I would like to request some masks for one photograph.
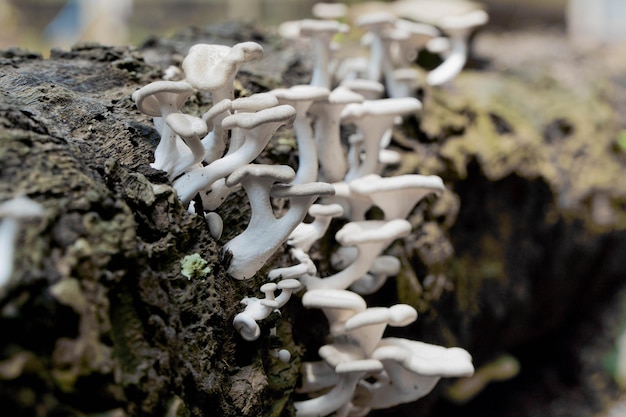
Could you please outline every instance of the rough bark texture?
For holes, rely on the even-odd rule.
[[[236,194],[220,211],[225,220],[226,235],[217,243],[210,237],[203,217],[189,214],[178,201],[164,174],[149,167],[158,137],[148,117],[137,112],[130,96],[135,89],[159,77],[166,66],[178,63],[193,42],[232,44],[250,39],[265,45],[265,59],[243,69],[237,89],[243,94],[307,81],[307,59],[267,34],[245,25],[223,25],[201,30],[191,30],[168,40],[151,40],[138,50],[85,45],[68,52],[54,51],[48,61],[22,51],[2,51],[0,61],[0,202],[24,193],[45,206],[45,218],[27,223],[20,235],[14,277],[0,295],[0,399],[5,415],[208,416],[291,415],[290,396],[297,383],[299,361],[313,357],[324,326],[319,313],[302,312],[294,299],[281,317],[273,316],[262,323],[263,335],[257,342],[244,342],[230,326],[242,297],[256,295],[263,276],[244,283],[227,277],[219,255],[221,244],[246,228],[246,198]],[[617,307],[602,315],[624,278],[623,255],[626,251],[626,183],[620,181],[626,159],[626,145],[619,135],[624,120],[618,112],[625,84],[618,64],[602,65],[609,52],[599,50],[590,66],[574,66],[581,59],[572,53],[523,55],[506,51],[518,38],[486,38],[487,48],[505,51],[479,69],[466,72],[447,88],[422,90],[424,113],[408,120],[394,134],[394,147],[404,152],[403,161],[392,173],[441,174],[450,189],[438,202],[418,206],[411,219],[421,230],[392,248],[403,259],[404,271],[369,302],[386,306],[398,300],[414,305],[423,314],[416,324],[399,332],[413,339],[465,347],[474,355],[477,368],[506,351],[521,361],[521,377],[491,388],[463,408],[440,401],[443,388],[424,400],[379,415],[588,416],[605,409],[617,390],[611,376],[602,366],[620,330]],[[261,159],[293,164],[288,140],[275,140]],[[188,278],[181,274],[181,259],[197,252],[211,270]],[[186,108],[194,114],[211,105],[206,96],[195,95]],[[294,358],[286,365],[271,356],[276,348],[289,348]],[[326,245],[320,247],[320,270],[328,269]],[[268,335],[271,326],[278,325],[277,337]]]

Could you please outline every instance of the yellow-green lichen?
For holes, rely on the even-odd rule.
[[[209,274],[212,272],[212,268],[208,266],[208,262],[202,258],[199,254],[195,253],[194,254],[186,256],[180,261],[181,265],[181,272],[183,276],[187,277],[188,280],[205,278]]]

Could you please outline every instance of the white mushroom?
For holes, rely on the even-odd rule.
[[[222,123],[223,119],[233,113],[252,113],[278,106],[278,100],[272,95],[268,93],[259,93],[248,97],[243,97],[233,100],[224,99],[207,111],[202,117],[210,124],[214,123],[214,130],[206,137],[213,143],[217,138],[221,138],[221,142],[212,144],[208,153],[205,159],[206,162],[211,162],[221,157],[230,155],[236,152],[245,141],[246,135],[246,128],[234,126],[231,130],[228,151],[224,154],[225,144]],[[223,178],[212,184],[209,190],[205,190],[200,193],[204,209],[214,210],[218,208],[232,192],[234,192],[238,187],[226,187]]]
[[[19,231],[20,223],[25,220],[43,216],[44,212],[42,206],[27,197],[21,196],[4,202],[0,204],[0,290],[9,282],[13,270],[15,246]]]
[[[393,27],[396,18],[393,14],[382,11],[377,12],[373,12],[362,15],[356,20],[356,25],[366,31],[369,36],[370,50],[369,64],[367,77],[369,80],[380,81],[382,77],[383,69],[383,65],[391,65],[391,57],[383,39],[383,32]]]
[[[408,97],[406,98],[395,98],[367,101],[357,104],[351,104],[346,107],[342,113],[342,123],[354,123],[363,136],[363,144],[365,152],[365,159],[356,171],[349,171],[346,177],[347,181],[376,172],[379,160],[379,155],[382,139],[386,131],[394,126],[396,117],[414,113],[421,109],[421,105],[420,101],[414,98]]]
[[[341,3],[333,3],[319,2],[314,4],[312,8],[312,13],[316,18],[321,19],[326,19],[328,20],[333,19],[337,20],[345,17],[348,11],[348,5]]]
[[[253,113],[265,109],[271,108],[279,105],[277,98],[273,95],[269,93],[258,93],[247,97],[243,97],[233,100],[231,104],[231,110],[236,113]],[[242,145],[245,140],[245,130],[238,128],[231,129],[230,141],[227,154],[230,154],[234,152]]]
[[[486,12],[482,10],[475,10],[465,15],[459,16],[452,16],[442,19],[440,26],[450,37],[450,51],[444,62],[428,74],[427,79],[427,83],[431,85],[440,85],[449,81],[461,72],[467,60],[468,50],[468,38],[472,30],[477,27],[486,24],[488,20],[488,16]]]
[[[385,330],[388,325],[396,327],[403,327],[413,322],[417,319],[417,311],[411,306],[404,304],[398,304],[388,308],[386,307],[371,307],[350,317],[344,324],[344,331],[349,340],[355,341],[358,346],[362,349],[366,357],[369,357],[380,342]]]
[[[345,87],[358,94],[362,96],[367,100],[373,100],[380,99],[384,93],[385,88],[383,84],[378,81],[365,79],[361,78],[357,78],[353,79],[346,79],[342,81],[340,85]]]
[[[328,415],[346,406],[348,406],[353,396],[357,383],[368,374],[382,371],[382,365],[379,361],[371,359],[363,359],[361,360],[351,361],[339,364],[335,368],[338,378],[337,384],[329,391],[323,395],[309,400],[294,402],[297,417],[316,417]]]
[[[411,230],[411,224],[407,221],[400,218],[388,221],[377,221],[373,220],[347,223],[339,230],[335,236],[338,242],[343,246],[355,246],[358,250],[358,254],[355,260],[345,269],[329,277],[323,278],[305,276],[301,280],[307,289],[322,288],[328,288],[343,289],[347,288],[364,275],[371,267],[377,256],[394,240],[409,234]]]
[[[201,141],[201,137],[204,137],[207,133],[207,125],[201,118],[181,113],[172,113],[165,118],[166,123],[171,130],[182,139],[189,149],[187,152],[179,152],[179,158],[169,170],[169,178],[173,179],[190,167],[203,161],[205,154],[205,149]]]
[[[349,183],[350,190],[355,194],[359,195],[366,196],[385,213],[385,219],[406,218],[420,200],[429,194],[440,194],[444,192],[445,187],[441,178],[437,176],[427,176],[415,174],[409,174],[392,177],[381,177],[375,174],[371,174],[354,180]]]
[[[283,280],[277,284],[273,283],[266,283],[260,287],[260,291],[264,293],[265,298],[261,299],[254,297],[246,297],[240,302],[246,306],[243,312],[237,314],[233,320],[233,325],[245,340],[250,341],[256,340],[260,335],[260,328],[257,322],[268,317],[271,312],[285,305],[290,298],[292,293],[300,287],[300,283],[296,280]],[[274,293],[278,288],[282,291],[277,298]]]
[[[372,354],[372,358],[376,358],[382,362],[389,380],[372,384],[370,391],[371,397],[367,405],[374,409],[380,409],[392,407],[399,404],[414,401],[429,393],[434,387],[441,377],[461,377],[473,375],[474,370],[471,357],[467,351],[458,347],[448,348],[400,338],[384,338]]]
[[[288,186],[278,184],[272,187],[276,181],[287,182],[293,179],[294,174],[292,169],[286,166],[256,165],[248,165],[238,169],[226,179],[226,185],[230,186],[241,183],[246,191],[251,207],[251,217],[247,228],[224,246],[224,253],[231,253],[233,257],[227,272],[236,279],[246,279],[252,277],[265,263],[278,247],[286,241],[289,235],[304,218],[309,207],[318,196],[331,194],[335,191],[329,184],[321,183],[311,183]],[[278,220],[273,213],[270,198],[270,191],[272,196],[286,198],[290,200],[290,209]]]
[[[331,45],[333,36],[339,33],[344,33],[348,31],[348,26],[333,20],[319,20],[305,19],[300,24],[300,36],[303,37],[311,38],[313,43],[314,65],[310,85],[320,87],[331,88],[332,82],[332,78],[330,70],[331,60]]]
[[[343,330],[345,321],[357,313],[365,310],[368,307],[362,297],[357,294],[346,290],[332,289],[313,289],[305,292],[302,298],[302,303],[304,307],[321,309],[325,315],[329,323],[330,329],[332,335],[340,334]]]
[[[308,214],[314,218],[313,223],[302,223],[291,233],[287,242],[291,246],[300,249],[305,252],[308,252],[313,244],[325,234],[330,224],[332,219],[341,216],[343,212],[343,208],[337,204],[313,204],[309,209]]]
[[[243,42],[230,47],[222,45],[202,44],[197,44],[191,47],[182,64],[187,80],[192,86],[202,91],[211,93],[213,102],[217,103],[223,99],[234,99],[234,80],[241,66],[247,62],[260,59],[263,54],[263,48],[255,42]]]
[[[329,96],[330,92],[327,88],[308,85],[298,85],[290,88],[283,88],[270,91],[270,93],[277,97],[280,103],[293,106],[296,110],[296,117],[293,124],[298,148],[298,159],[299,163],[296,177],[293,182],[295,184],[301,184],[316,181],[318,173],[318,153],[310,121],[307,115],[308,110],[315,101],[324,100]]]
[[[176,142],[177,140],[176,136],[165,122],[165,118],[170,114],[178,112],[187,99],[193,92],[192,86],[188,83],[184,81],[155,81],[139,89],[132,94],[132,98],[135,102],[137,107],[141,112],[153,117],[153,122],[157,130],[162,135],[154,154],[156,160],[150,165],[154,168],[168,172],[174,166],[180,157]]]
[[[218,102],[214,102],[212,107],[203,114],[202,117],[210,131],[202,140],[203,145],[205,149],[205,162],[210,163],[218,159],[223,156],[226,144],[224,131],[222,125],[222,121],[231,114],[232,103],[232,99],[223,99]]]
[[[268,278],[271,280],[275,280],[280,278],[285,279],[296,279],[306,275],[313,275],[317,273],[317,270],[315,265],[308,255],[296,248],[292,248],[290,251],[291,255],[301,263],[286,267],[275,268],[268,273]]]
[[[347,171],[347,166],[345,152],[341,145],[340,134],[340,129],[341,115],[344,108],[351,103],[359,103],[364,101],[363,96],[354,92],[346,87],[340,87],[334,89],[326,99],[315,102],[310,109],[310,113],[314,118],[314,130],[320,168],[319,177],[321,181],[336,182],[341,181],[344,177]]]
[[[205,167],[193,170],[185,174],[174,182],[174,187],[178,193],[180,199],[186,204],[193,198],[195,194],[204,189],[209,189],[214,182],[229,175],[239,167],[246,165],[256,158],[266,146],[274,132],[282,125],[291,123],[295,117],[295,109],[287,105],[282,105],[252,113],[243,113],[230,115],[223,120],[222,125],[225,129],[242,128],[247,130],[244,143],[236,152],[215,161]]]
[[[378,257],[377,257],[369,271],[350,286],[349,289],[361,295],[369,295],[374,293],[380,289],[385,283],[388,277],[397,275],[401,269],[401,263],[399,259],[393,256],[387,255],[383,255]]]

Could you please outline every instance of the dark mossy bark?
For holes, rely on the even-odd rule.
[[[0,296],[0,398],[7,415],[224,416],[288,415],[301,359],[313,359],[325,326],[319,314],[301,311],[298,299],[292,300],[281,317],[272,316],[262,324],[263,334],[257,342],[244,342],[230,326],[242,297],[256,295],[263,275],[245,283],[228,278],[219,251],[225,240],[246,228],[246,198],[237,193],[220,210],[228,230],[222,241],[213,241],[203,218],[186,212],[164,175],[149,166],[158,137],[149,118],[137,111],[130,97],[135,89],[159,78],[166,67],[179,64],[188,47],[197,42],[233,44],[251,39],[264,45],[266,58],[242,70],[236,93],[245,94],[308,81],[308,59],[270,34],[245,25],[225,24],[201,30],[193,29],[167,40],[153,39],[137,50],[87,45],[43,59],[21,51],[3,51],[0,60],[0,202],[24,193],[45,206],[45,218],[27,223],[19,239],[14,276]],[[372,305],[390,305],[398,300],[414,305],[422,315],[416,324],[397,333],[414,339],[466,347],[474,356],[478,368],[504,351],[519,357],[528,382],[497,390],[498,398],[514,395],[515,410],[500,400],[496,415],[564,415],[543,397],[529,405],[546,379],[539,369],[552,369],[549,359],[537,364],[530,353],[550,342],[546,357],[558,357],[554,334],[568,342],[572,377],[590,402],[566,415],[581,416],[601,410],[616,386],[599,365],[607,349],[588,349],[589,317],[600,316],[600,307],[623,281],[623,255],[626,251],[623,175],[626,151],[618,140],[623,120],[612,105],[623,92],[610,89],[615,67],[605,70],[605,84],[578,70],[579,89],[552,75],[544,60],[522,69],[500,71],[501,58],[495,58],[484,69],[467,71],[446,88],[420,90],[425,110],[396,129],[392,146],[404,154],[401,165],[389,169],[391,174],[416,173],[442,175],[449,189],[442,198],[421,203],[411,215],[417,232],[391,249],[403,259],[403,272],[369,300]],[[465,409],[440,405],[442,389],[422,401],[390,411],[394,415],[463,415]],[[287,132],[259,160],[292,163]],[[181,259],[198,253],[211,271],[189,279],[181,274]],[[187,104],[186,111],[196,114],[210,106],[209,98],[197,93]],[[294,354],[289,364],[278,362],[271,353],[282,346]],[[608,346],[619,325],[606,325],[598,339]],[[484,415],[489,408],[483,395],[466,410]],[[327,272],[328,241],[319,248],[320,271]],[[583,372],[593,372],[605,392],[584,379]],[[281,251],[272,262],[277,265],[285,256]],[[562,396],[574,395],[564,387]],[[277,337],[268,333],[276,325]]]

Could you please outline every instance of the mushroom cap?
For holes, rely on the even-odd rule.
[[[232,101],[232,110],[236,111],[249,112],[254,112],[272,107],[278,106],[279,102],[275,96],[269,93],[258,93],[252,95],[248,97],[244,97],[238,98]]]
[[[226,117],[222,122],[222,127],[225,129],[231,129],[237,127],[248,129],[252,129],[262,124],[274,122],[284,122],[286,125],[292,122],[296,115],[296,111],[292,106],[286,105],[280,105],[270,108],[264,109],[254,113],[236,113]]]
[[[263,56],[263,48],[260,44],[250,41],[242,42],[234,45],[231,50],[226,57],[226,61],[239,65],[249,62],[261,59]]]
[[[397,18],[395,14],[385,11],[376,11],[374,12],[367,13],[358,17],[356,21],[356,25],[368,31],[380,31],[384,29],[392,27],[394,23]]]
[[[271,188],[271,197],[284,198],[318,196],[329,196],[334,195],[335,191],[334,187],[330,184],[322,182],[310,182],[312,183],[294,184],[276,184]]]
[[[340,244],[344,246],[355,246],[362,243],[378,242],[382,241],[391,240],[406,236],[411,232],[411,224],[407,221],[403,219],[394,219],[388,221],[368,220],[364,221],[350,222],[345,225],[336,233],[335,237]]]
[[[350,182],[350,190],[359,194],[370,195],[380,192],[388,192],[416,188],[433,190],[431,192],[439,193],[443,192],[445,188],[441,177],[433,175],[427,176],[415,174],[409,174],[392,177],[381,177],[376,174],[372,174],[356,179]]]
[[[348,5],[341,3],[332,3],[320,2],[313,5],[312,9],[312,13],[316,18],[321,19],[336,19],[344,17],[348,11]]]
[[[332,104],[342,104],[359,103],[365,100],[363,96],[344,85],[340,85],[331,91],[328,97],[328,102]]]
[[[334,343],[325,345],[319,348],[318,353],[321,358],[325,360],[328,364],[334,368],[343,363],[348,363],[364,359],[364,351],[358,346],[353,344],[343,343]]]
[[[305,19],[300,22],[300,30],[299,32],[301,36],[306,37],[324,36],[331,37],[338,33],[347,33],[349,29],[348,25],[339,22],[334,20],[327,20]]]
[[[25,196],[19,196],[0,203],[0,218],[4,218],[23,219],[39,217],[43,216],[44,212],[43,208],[40,204]]]
[[[399,273],[401,268],[401,262],[397,257],[389,255],[383,255],[376,258],[369,271],[371,274],[378,275],[380,274],[390,276],[395,275]]]
[[[272,292],[276,290],[278,288],[276,283],[266,283],[260,287],[260,291],[264,293],[268,292]]]
[[[249,164],[248,164],[238,168],[229,175],[226,179],[226,186],[231,187],[240,183],[249,177],[255,177],[259,178],[261,177],[274,179],[275,181],[288,182],[295,178],[295,172],[291,167],[284,165]]]
[[[488,21],[488,14],[483,10],[475,10],[465,14],[457,16],[448,16],[442,19],[439,25],[444,31],[452,32],[453,31],[465,31],[486,24]]]
[[[252,42],[244,42],[230,47],[222,45],[206,44],[196,44],[191,47],[187,55],[183,61],[182,66],[186,76],[186,80],[194,87],[204,91],[212,91],[216,89],[223,88],[235,75],[240,65],[246,62],[258,59],[263,55],[263,49],[259,44]]]
[[[349,104],[343,111],[341,117],[343,122],[350,122],[356,120],[362,119],[368,116],[383,116],[404,115],[416,112],[422,108],[421,102],[415,98],[411,97],[404,97],[402,98],[392,98],[373,100],[367,100],[362,103],[357,103]]]
[[[334,289],[315,289],[305,292],[302,298],[302,305],[307,308],[330,309],[338,309],[360,311],[365,310],[367,306],[362,297],[350,291]]]
[[[412,307],[405,304],[398,304],[388,308],[384,307],[371,307],[350,317],[345,323],[345,329],[349,331],[366,326],[385,323],[392,326],[398,327],[402,327],[414,322],[417,318],[417,311]]]
[[[208,130],[206,122],[202,119],[191,115],[180,113],[172,113],[166,117],[166,122],[175,133],[183,138],[187,138],[205,136]]]
[[[280,88],[269,91],[273,95],[281,102],[313,101],[326,99],[330,94],[329,88],[309,85],[296,85],[289,88]]]
[[[224,113],[228,112],[232,109],[233,101],[229,99],[221,99],[218,103],[214,103],[212,107],[205,112],[202,116],[202,118],[209,127],[212,128],[213,120],[220,115]]]
[[[294,279],[282,279],[277,285],[278,288],[282,290],[296,290],[300,288],[301,284],[298,280]]]
[[[379,360],[373,359],[362,359],[359,360],[348,362],[338,364],[335,368],[335,372],[339,374],[355,373],[374,373],[379,372],[383,370],[383,364]]]
[[[371,356],[376,359],[383,361],[393,361],[398,363],[408,370],[417,374],[428,376],[454,377],[471,376],[474,372],[471,355],[462,348],[455,347],[449,348],[401,338],[386,338],[381,340],[378,346]]]
[[[452,16],[457,16],[466,14],[476,10],[482,10],[482,6],[478,3],[472,1],[462,0],[400,0],[392,3],[392,8],[397,15],[415,21],[431,24],[436,26],[440,25],[442,19]]]
[[[419,71],[413,68],[400,68],[393,71],[393,76],[395,80],[400,81],[415,81],[419,80],[421,75]]]
[[[242,313],[236,315],[233,321],[234,328],[238,331],[245,340],[250,341],[256,340],[260,335],[260,329],[256,321],[251,317],[248,314]]]
[[[166,81],[162,80],[153,82],[137,90],[132,94],[132,98],[135,102],[138,109],[143,113],[153,117],[162,117],[161,108],[163,102],[170,101],[170,108],[172,112],[178,111],[193,92],[193,87],[187,81]]]
[[[344,210],[340,204],[314,204],[309,208],[308,212],[311,216],[316,217],[337,217],[342,215]]]
[[[341,82],[340,86],[344,86],[357,93],[361,95],[370,99],[374,97],[380,97],[383,93],[385,88],[383,84],[377,81],[367,79],[357,78],[355,79],[347,79]]]
[[[209,212],[205,214],[205,218],[208,224],[209,228],[210,234],[214,239],[219,240],[222,234],[223,230],[223,221],[221,217],[218,213],[214,212]]]
[[[381,164],[390,165],[395,164],[399,164],[402,159],[402,155],[398,152],[394,150],[388,149],[380,149],[378,157]]]

